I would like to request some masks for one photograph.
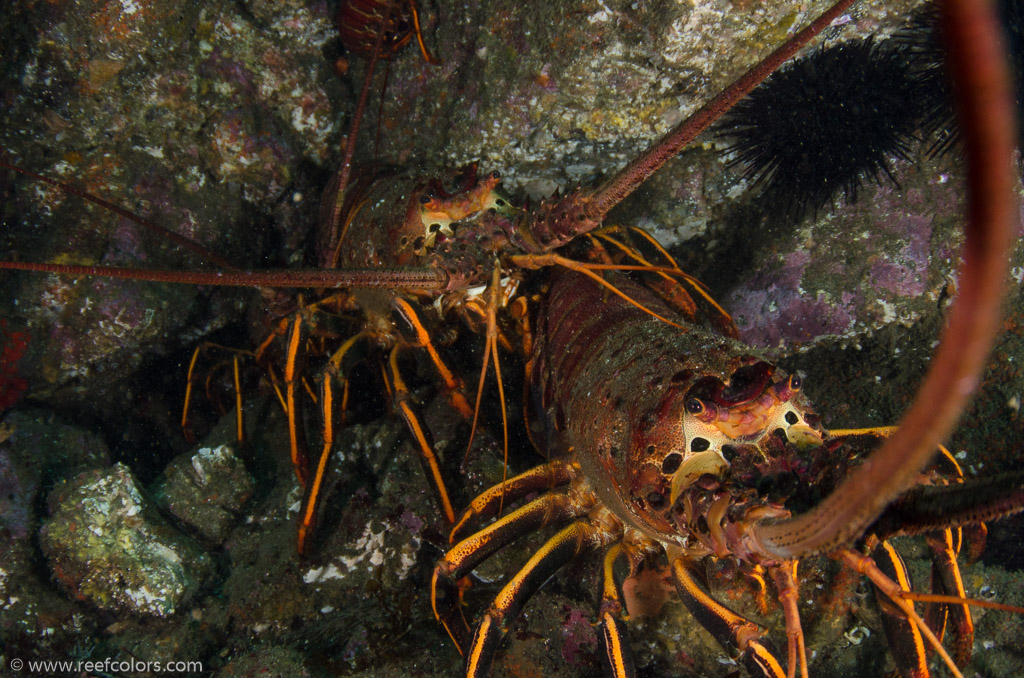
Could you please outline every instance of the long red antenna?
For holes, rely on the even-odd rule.
[[[1012,158],[1015,145],[1014,117],[1009,74],[1000,38],[999,26],[992,0],[947,0],[943,5],[948,54],[956,89],[968,171],[968,221],[956,301],[923,385],[893,436],[816,508],[800,516],[773,524],[757,524],[749,535],[750,544],[760,552],[785,559],[837,549],[868,527],[894,498],[914,483],[921,468],[934,456],[937,447],[952,428],[973,391],[1000,326],[1000,314],[1007,269],[1009,247],[1017,217]]]
[[[813,22],[790,38],[781,46],[735,81],[726,89],[684,120],[660,140],[595,190],[576,189],[555,202],[542,205],[542,214],[533,228],[533,235],[545,250],[564,245],[580,234],[593,230],[599,226],[612,208],[616,206],[673,157],[757,86],[841,15],[856,0],[839,0]]]
[[[341,165],[336,181],[327,189],[334,193],[327,219],[328,223],[320,225],[329,229],[325,247],[320,255],[320,266],[331,266],[333,254],[340,245],[342,212],[343,202],[348,185],[357,137],[360,127],[375,69],[384,40],[386,26],[389,20],[392,6],[388,4],[387,14],[381,22],[363,81],[359,99],[352,119],[346,142]]]
[[[234,269],[227,271],[185,271],[154,269],[137,269],[106,266],[72,265],[9,261],[0,261],[0,270],[30,271],[73,276],[90,276],[167,283],[238,287],[315,288],[366,287],[414,289],[428,291],[441,291],[447,286],[449,276],[441,270],[432,268],[317,269],[289,269],[277,271],[246,271]]]

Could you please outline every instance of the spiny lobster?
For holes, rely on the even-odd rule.
[[[870,579],[877,591],[899,671],[906,676],[930,676],[926,648],[935,649],[955,676],[970,657],[974,631],[966,605],[951,606],[926,624],[915,612],[907,568],[886,537],[932,531],[929,541],[947,574],[933,574],[934,602],[956,603],[965,597],[955,562],[961,543],[949,527],[977,523],[1024,509],[1024,476],[1018,472],[958,486],[911,489],[936,447],[945,405],[973,383],[975,330],[994,319],[1002,272],[991,276],[984,259],[1002,245],[975,229],[990,219],[1013,221],[1013,198],[989,213],[982,165],[1003,174],[995,182],[1009,187],[1010,125],[1007,100],[964,106],[964,123],[977,145],[967,152],[972,172],[971,217],[960,298],[924,386],[898,430],[825,430],[800,394],[801,381],[746,353],[743,347],[693,326],[673,330],[588,282],[555,271],[534,326],[539,334],[527,368],[540,414],[538,438],[554,438],[553,461],[486,490],[473,501],[452,531],[452,547],[436,568],[432,588],[433,610],[465,657],[467,677],[488,676],[496,650],[529,598],[555,572],[579,556],[603,555],[599,620],[608,669],[615,677],[636,675],[614,565],[624,559],[631,577],[667,555],[671,577],[688,610],[722,646],[757,676],[808,675],[808,659],[800,622],[797,565],[801,558],[823,553]],[[785,666],[757,626],[708,594],[702,560],[731,558],[765,590],[765,569],[773,579],[784,614],[788,649]],[[471,629],[462,614],[462,589],[455,584],[492,555],[525,534],[552,525],[560,527],[507,582]],[[995,26],[994,16],[976,7],[951,6],[947,30],[964,31],[954,39],[954,68],[964,92],[994,91],[1002,75],[993,50],[972,52],[967,45]],[[647,308],[673,315],[651,292],[620,279],[614,285]],[[542,495],[472,534],[466,528],[495,515],[506,500],[528,498],[539,491]],[[881,449],[865,457],[847,441],[868,436],[888,437]],[[955,661],[939,643],[948,622],[956,627]],[[946,461],[959,473],[955,460],[945,451]]]
[[[934,593],[963,597],[965,589],[955,563],[963,538],[956,527],[1024,510],[1024,477],[1020,472],[964,482],[958,464],[946,450],[930,472],[894,485],[937,483],[937,487],[916,486],[891,505],[857,518],[865,502],[892,477],[877,442],[893,433],[891,429],[826,430],[804,396],[801,380],[750,354],[749,349],[704,326],[687,323],[685,329],[672,328],[619,299],[609,299],[595,283],[555,271],[534,324],[539,334],[529,369],[537,415],[535,439],[543,440],[551,461],[484,492],[467,508],[452,534],[453,546],[435,571],[432,593],[435,612],[465,655],[467,676],[485,676],[500,642],[539,585],[576,558],[602,561],[597,618],[612,675],[635,676],[619,579],[666,568],[690,614],[752,675],[779,677],[808,666],[798,608],[821,625],[817,604],[801,603],[814,586],[797,575],[797,563],[814,563],[814,554],[825,554],[874,582],[899,670],[905,675],[929,676],[920,618],[908,624],[906,613],[887,606],[885,591],[906,611],[908,602],[893,592],[912,591],[907,568],[886,538],[925,533],[935,553]],[[458,605],[462,598],[455,582],[515,540],[540,529],[552,535],[505,584],[473,629],[472,641]],[[764,619],[770,575],[784,615],[789,648],[786,662],[759,625],[732,610],[736,602],[711,595],[705,576],[721,563],[735,564],[725,570],[749,578]],[[969,660],[974,636],[970,613],[963,605],[949,608],[939,624],[929,611],[930,628],[953,635],[952,653],[961,667]],[[620,278],[615,285],[646,306],[674,318],[654,291]],[[479,520],[494,516],[500,503],[529,500],[473,534]],[[858,522],[851,550],[846,521]],[[851,489],[863,475],[872,476],[865,490]],[[820,533],[841,532],[822,544]],[[620,560],[628,566],[618,575],[615,569]]]

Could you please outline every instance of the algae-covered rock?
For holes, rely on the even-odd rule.
[[[231,445],[200,446],[196,451],[180,455],[171,461],[151,488],[154,501],[164,512],[172,515],[183,525],[209,542],[219,544],[225,539],[244,505],[251,496],[254,488],[253,480]]]
[[[193,541],[165,523],[142,495],[130,470],[121,463],[107,469],[86,472],[55,489],[49,498],[51,516],[40,532],[40,544],[55,577],[74,595],[102,609],[161,617],[171,616],[193,598],[212,571],[211,560]]]

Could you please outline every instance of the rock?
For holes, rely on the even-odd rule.
[[[39,521],[38,511],[40,490],[90,468],[109,466],[109,452],[105,443],[95,433],[63,423],[58,416],[40,409],[7,412],[0,427],[0,534],[6,537],[5,548],[0,549],[0,644],[9,656],[27,660],[61,656],[70,657],[77,646],[97,630],[97,621],[88,614],[87,606],[68,598],[52,584],[44,569],[38,567],[38,554],[33,537],[38,531]]]
[[[568,0],[544,3],[495,0],[449,7],[422,14],[426,42],[442,62],[435,67],[424,63],[413,47],[392,62],[378,156],[400,164],[433,167],[480,160],[482,171],[499,170],[509,185],[535,194],[589,183],[623,165],[781,43],[790,32],[812,20],[825,5],[791,0],[754,4],[724,0],[643,4],[625,0],[596,3]],[[858,3],[829,35],[832,40],[890,32],[900,24],[914,0]],[[366,158],[373,153],[375,114],[369,110],[360,143]],[[351,79],[360,82],[366,60],[358,60]]]
[[[208,1],[171,7],[147,1],[114,7],[83,0],[39,10],[24,2],[5,9],[0,21],[10,20],[21,40],[0,61],[0,88],[4,93],[0,141],[5,160],[27,166],[54,179],[67,180],[188,237],[239,267],[273,256],[272,240],[297,242],[315,222],[316,190],[307,187],[309,164],[327,164],[339,121],[331,101],[343,91],[321,49],[336,31],[326,4],[267,3],[257,19],[243,6]],[[0,315],[32,337],[18,368],[34,399],[112,417],[123,416],[136,393],[124,383],[154,354],[166,355],[239,317],[244,293],[202,290],[192,286],[139,285],[131,282],[31,275],[0,279]],[[135,224],[26,178],[35,188],[8,200],[9,173],[3,172],[5,235],[22,234],[5,242],[4,258],[167,268],[195,268],[212,263]]]
[[[0,552],[0,647],[6,658],[18,657],[26,661],[35,659],[44,660],[57,656],[71,658],[77,649],[92,644],[100,629],[99,623],[86,604],[68,598],[52,582],[40,566],[38,553],[31,539],[8,539]]]
[[[313,674],[304,666],[302,653],[296,651],[278,647],[259,649],[233,658],[215,674],[216,678],[249,678],[282,677],[307,678]]]
[[[243,462],[236,455],[234,445],[222,444],[214,446],[200,446],[196,451],[183,454],[172,460],[150,488],[154,501],[161,510],[173,516],[181,524],[210,544],[220,544],[237,520],[243,507],[253,493],[254,483]]]
[[[111,469],[86,472],[56,488],[49,497],[51,516],[40,532],[40,544],[54,575],[71,594],[105,610],[167,618],[189,603],[213,571],[211,560],[195,543],[166,524],[143,497],[130,470],[122,464],[115,464]]]
[[[217,630],[209,628],[202,620],[202,614],[198,608],[194,608],[191,615],[178,615],[175,619],[153,624],[144,619],[123,618],[103,630],[110,637],[104,648],[113,657],[119,657],[127,666],[143,667],[132,671],[121,669],[116,675],[134,678],[145,678],[155,674],[151,667],[160,666],[170,673],[170,667],[174,667],[175,673],[190,678],[210,675],[209,657],[219,649]]]

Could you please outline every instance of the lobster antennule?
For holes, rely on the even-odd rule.
[[[835,550],[866,529],[896,496],[905,491],[948,433],[974,387],[999,326],[999,316],[1016,205],[1013,192],[1012,157],[1015,141],[1008,69],[998,39],[999,29],[992,3],[972,0],[945,3],[945,19],[951,62],[957,85],[969,173],[968,196],[969,218],[960,277],[960,291],[939,348],[917,397],[897,430],[876,454],[812,511],[780,522],[754,524],[749,537],[757,550],[772,557],[788,559]]]

